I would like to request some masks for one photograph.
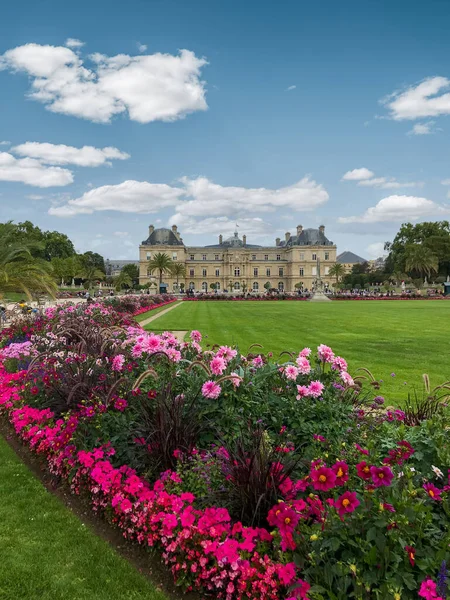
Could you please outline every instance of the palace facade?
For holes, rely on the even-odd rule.
[[[155,228],[150,224],[148,237],[139,247],[140,284],[144,285],[152,281],[158,282],[158,272],[150,273],[148,267],[149,262],[156,253],[165,253],[175,262],[183,263],[186,270],[186,278],[179,278],[179,284],[196,291],[211,291],[213,283],[219,292],[227,291],[264,293],[268,287],[288,292],[296,291],[296,284],[302,284],[303,288],[310,290],[317,275],[318,258],[320,262],[320,274],[323,281],[332,286],[332,279],[329,275],[329,270],[336,262],[336,246],[325,235],[325,227],[321,226],[317,229],[304,229],[301,225],[297,226],[295,236],[287,232],[284,240],[277,238],[274,246],[261,246],[248,243],[246,234],[239,237],[237,230],[232,237],[225,239],[220,234],[217,244],[206,246],[185,246],[176,225],[171,228]],[[163,277],[163,285],[161,291],[177,291],[177,282],[175,277],[167,273]]]

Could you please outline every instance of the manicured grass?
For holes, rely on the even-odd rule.
[[[306,302],[212,302],[186,302],[176,310],[162,316],[146,328],[154,331],[199,329],[207,338],[205,342],[211,344],[237,344],[242,352],[246,352],[252,343],[262,344],[264,352],[273,351],[276,357],[284,350],[297,351],[305,346],[313,348],[322,343],[330,345],[335,352],[348,360],[351,373],[358,367],[367,367],[373,372],[374,376],[384,382],[381,391],[390,401],[403,402],[413,386],[422,393],[422,373],[430,374],[432,386],[450,380],[450,301],[338,301],[322,304]]]
[[[147,579],[130,564],[116,553],[107,543],[95,535],[55,497],[50,494],[19,459],[0,436],[0,600],[164,600],[165,596],[154,589]]]
[[[166,305],[153,310],[151,310],[136,316],[135,319],[137,322],[141,322],[155,315],[164,310],[168,309],[172,305]]]

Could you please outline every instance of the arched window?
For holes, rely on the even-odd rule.
[[[220,282],[216,282],[216,289],[219,290],[220,290]]]
[[[234,269],[234,273],[235,277],[239,277],[240,275],[240,269],[241,268],[237,267]]]
[[[195,285],[194,282],[190,282],[189,285],[189,289],[193,290],[195,289]]]
[[[240,290],[240,282],[236,281],[234,284],[234,289],[236,290]]]
[[[203,291],[207,291],[208,288],[207,283],[208,282],[203,282],[202,285],[202,289]]]
[[[278,285],[278,290],[280,291],[284,291],[284,284],[283,282],[279,282]]]
[[[258,282],[254,282],[253,285],[253,291],[258,291],[259,289],[259,284]]]

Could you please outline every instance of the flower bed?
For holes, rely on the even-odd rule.
[[[31,450],[46,458],[49,470],[67,482],[73,493],[86,496],[96,511],[122,530],[124,537],[138,544],[159,548],[176,581],[186,589],[204,590],[226,600],[297,598],[316,600],[328,598],[445,598],[449,550],[449,413],[444,401],[446,388],[429,391],[426,401],[402,410],[384,408],[378,382],[366,371],[352,378],[343,358],[335,356],[331,349],[321,344],[315,353],[306,348],[280,365],[255,352],[245,357],[226,346],[203,352],[200,332],[192,332],[190,343],[179,343],[172,334],[153,335],[131,324],[130,316],[103,305],[54,308],[24,332],[21,324],[13,325],[0,339],[0,411]]]

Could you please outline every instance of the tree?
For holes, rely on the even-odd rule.
[[[155,270],[159,272],[159,280],[160,286],[162,283],[164,273],[171,273],[173,268],[173,262],[171,258],[165,253],[156,253],[150,261],[148,265],[148,272],[152,274]]]
[[[411,274],[416,273],[422,276],[426,275],[429,276],[433,273],[437,272],[439,267],[438,258],[429,248],[421,244],[407,244],[405,251],[405,263],[406,271]]]
[[[271,287],[271,286],[270,282],[266,282],[264,285],[264,287],[268,292],[269,290]]]
[[[128,272],[123,269],[122,269],[118,276],[117,275],[114,279],[114,286],[116,291],[120,291],[124,287],[128,287],[128,288],[132,287],[133,283],[132,279],[129,274]]]
[[[302,289],[303,287],[303,282],[299,282],[294,285],[295,290],[296,289]]]
[[[176,284],[178,289],[179,287],[179,279],[182,278],[184,279],[186,276],[186,270],[185,265],[179,262],[174,262],[171,270],[172,274],[176,279]]]
[[[139,269],[137,265],[135,264],[127,264],[122,268],[121,273],[123,272],[124,273],[128,275],[132,282],[133,283],[129,286],[131,287],[139,284]]]
[[[352,269],[352,273],[355,274],[366,274],[369,270],[369,265],[367,261],[366,261],[362,263],[357,263],[353,264]]]
[[[43,291],[55,298],[57,290],[49,263],[33,256],[32,251],[39,249],[34,241],[27,243],[17,239],[15,226],[11,223],[1,224],[0,247],[0,297],[10,291],[22,291],[30,299]]]
[[[341,277],[345,276],[345,268],[343,264],[339,263],[335,263],[330,269],[329,271],[329,275],[336,278],[336,284],[338,284]]]
[[[79,257],[79,268],[76,277],[83,279],[84,285],[89,290],[96,281],[101,280],[105,278],[105,273],[96,266],[96,259],[91,256],[94,253],[87,252]]]
[[[104,259],[100,254],[90,251],[88,251],[81,255],[81,257],[85,257],[85,263],[89,263],[89,265],[94,267],[106,274],[105,264]]]
[[[217,288],[217,284],[215,283],[211,283],[210,286],[210,287],[214,292]]]

